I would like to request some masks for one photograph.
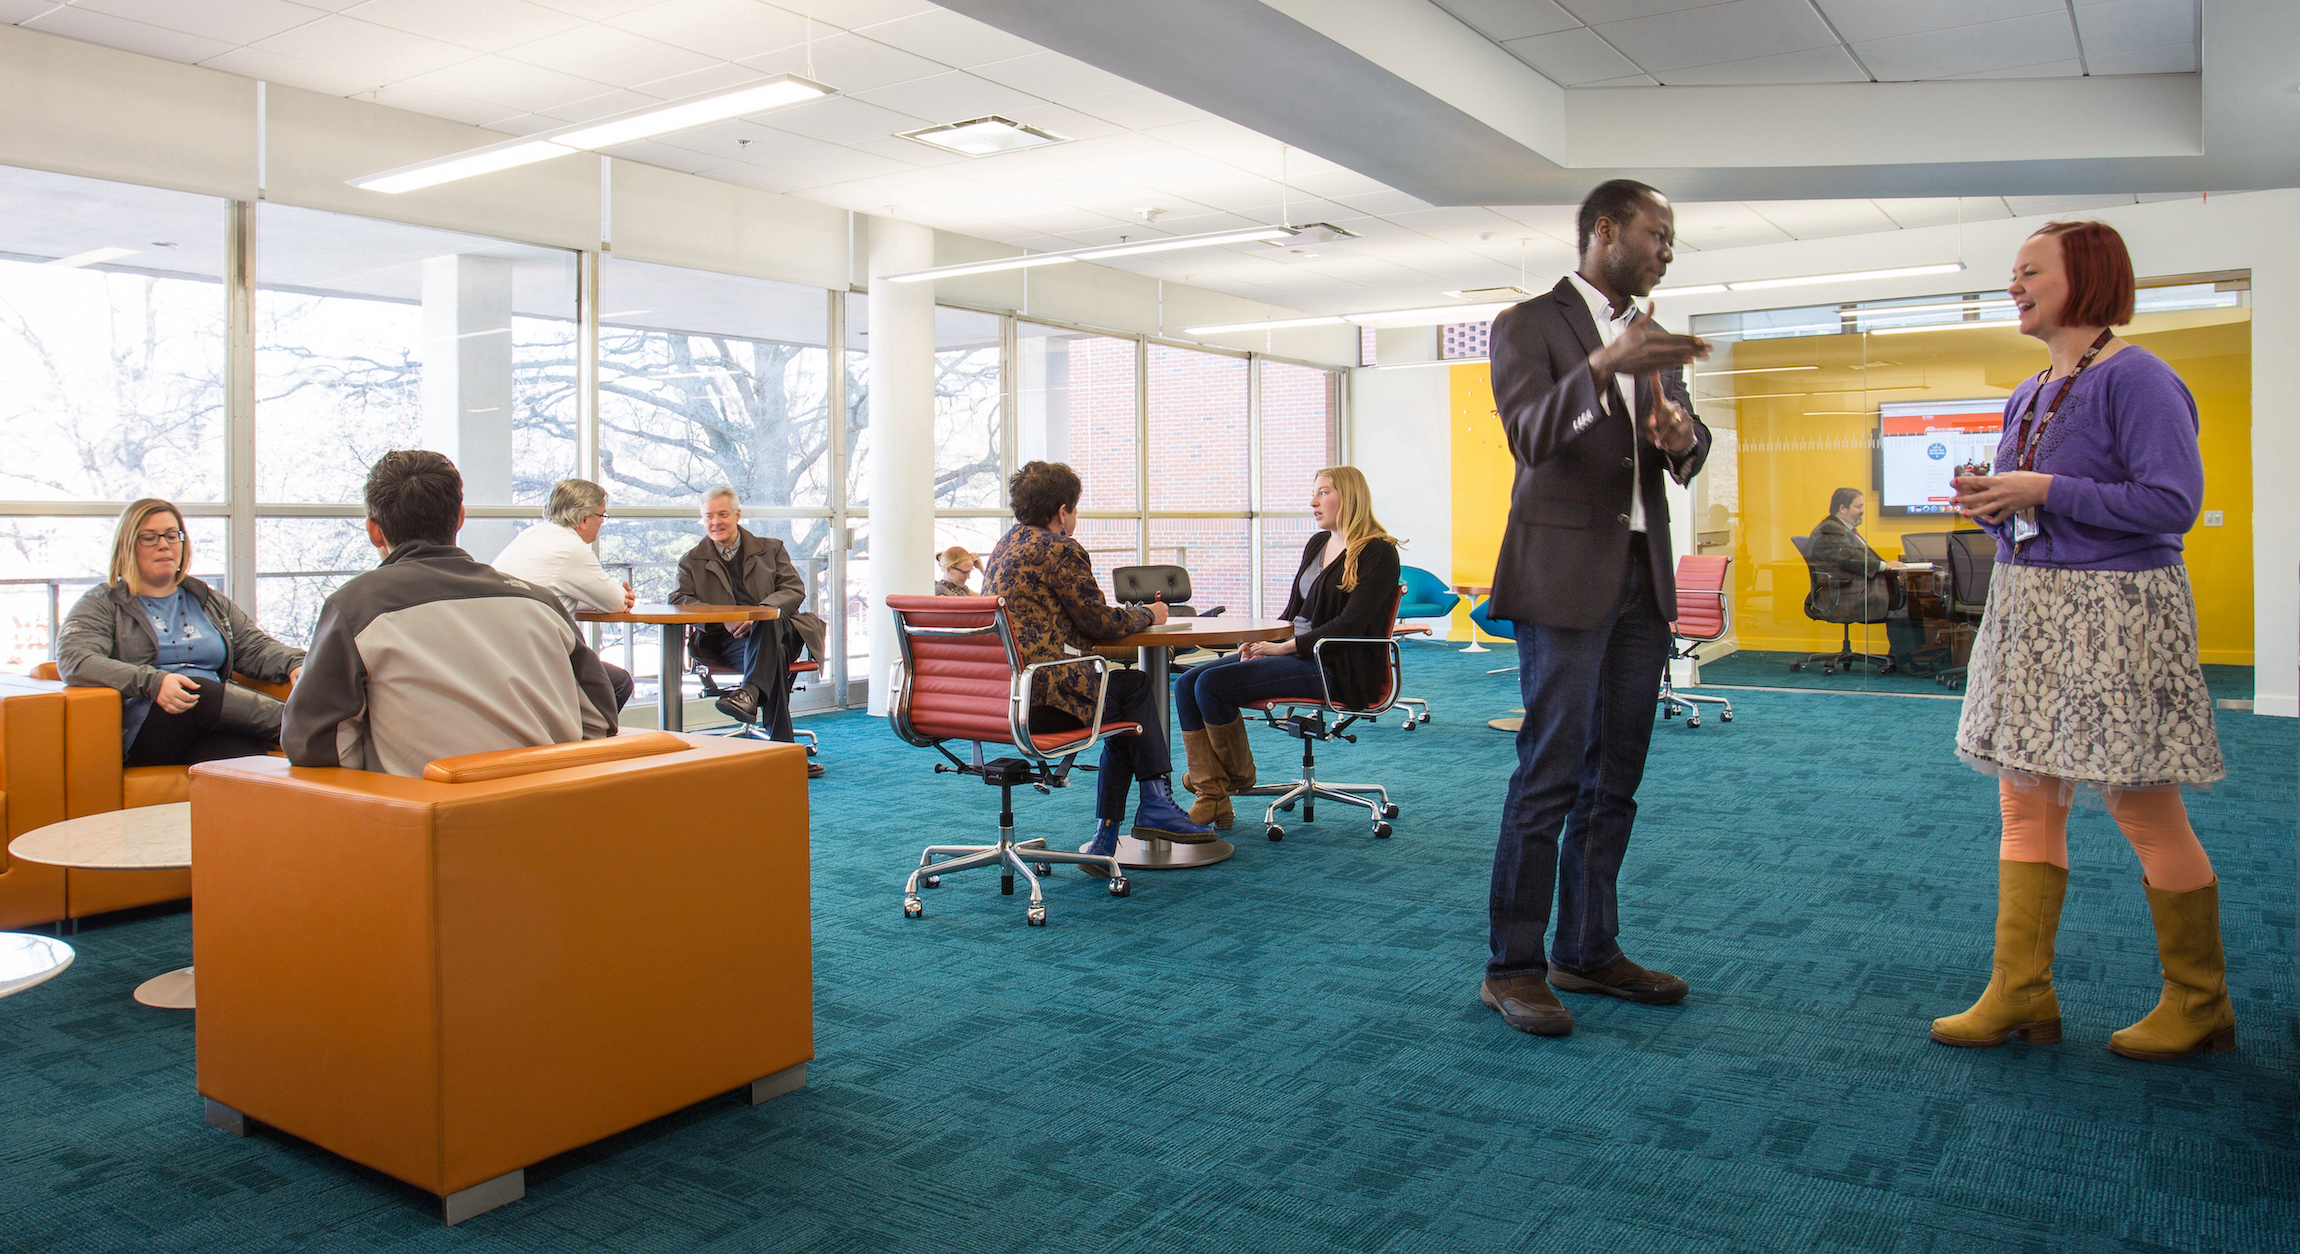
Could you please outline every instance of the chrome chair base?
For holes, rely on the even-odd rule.
[[[1329,728],[1325,719],[1325,706],[1283,706],[1263,710],[1264,722],[1303,741],[1302,776],[1288,783],[1260,785],[1232,791],[1230,797],[1263,796],[1276,797],[1265,812],[1265,836],[1272,841],[1282,840],[1286,832],[1278,821],[1278,813],[1300,807],[1303,823],[1315,823],[1315,803],[1322,798],[1369,810],[1374,837],[1386,839],[1394,833],[1389,821],[1400,813],[1383,786],[1375,784],[1321,782],[1316,779],[1314,747],[1319,740],[1356,739],[1342,731],[1356,714]],[[1280,708],[1290,710],[1311,709],[1313,714],[1278,714]]]
[[[1112,897],[1130,896],[1130,887],[1116,857],[1049,849],[1042,838],[1016,843],[1011,824],[1001,825],[999,843],[992,846],[929,846],[923,851],[918,868],[911,873],[905,885],[904,917],[917,918],[924,916],[920,890],[938,888],[944,874],[987,866],[1000,866],[1003,871],[1001,892],[1012,895],[1017,875],[1029,885],[1030,902],[1025,919],[1030,926],[1045,926],[1046,913],[1040,879],[1051,874],[1054,865],[1078,865],[1104,871]]]
[[[1658,697],[1662,707],[1662,716],[1666,721],[1679,713],[1687,715],[1685,725],[1689,728],[1698,728],[1700,724],[1699,704],[1717,704],[1721,706],[1720,719],[1725,722],[1731,722],[1734,716],[1730,700],[1720,697],[1699,696],[1677,692],[1666,673]]]

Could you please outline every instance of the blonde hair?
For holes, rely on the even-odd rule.
[[[175,530],[185,530],[183,516],[170,502],[155,498],[144,498],[131,503],[120,517],[116,530],[108,582],[120,583],[135,566],[136,536],[148,519],[157,513],[168,513],[176,519]],[[182,542],[183,550],[172,587],[181,586],[192,561],[191,541],[187,530]]]
[[[1366,544],[1374,540],[1386,540],[1394,545],[1399,542],[1384,529],[1372,511],[1370,486],[1361,471],[1352,466],[1343,465],[1320,469],[1313,475],[1313,485],[1319,477],[1330,480],[1340,501],[1334,533],[1341,537],[1346,546],[1340,587],[1346,591],[1356,588],[1359,555]]]

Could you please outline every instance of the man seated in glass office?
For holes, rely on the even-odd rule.
[[[1862,623],[1883,620],[1887,629],[1889,654],[1896,670],[1907,669],[1924,642],[1924,627],[1912,614],[1907,591],[1897,573],[1904,564],[1886,561],[1865,543],[1858,530],[1865,516],[1865,496],[1859,488],[1843,487],[1832,493],[1829,515],[1814,527],[1807,540],[1807,559],[1815,572],[1826,574],[1826,580],[1817,580],[1807,602],[1808,615],[1820,621]]]

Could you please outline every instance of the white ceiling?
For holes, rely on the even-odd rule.
[[[522,135],[792,70],[837,86],[841,96],[609,150],[623,158],[1042,250],[1284,221],[1331,221],[1362,236],[1300,256],[1259,244],[1125,259],[1112,264],[1299,311],[1340,312],[1444,303],[1444,291],[1531,279],[1544,285],[1572,264],[1569,206],[1440,207],[1078,60],[922,0],[817,0],[812,19],[801,0],[135,0],[0,0],[0,22]],[[1594,82],[1805,82],[1817,74],[1888,77],[2003,74],[2006,46],[2026,48],[2043,74],[2079,73],[2078,39],[2095,74],[2194,67],[2195,0],[1763,0],[1441,0],[1446,9],[1545,74],[1566,83],[1610,55],[1624,68]],[[2132,202],[2131,194],[2086,197],[1763,201],[1680,205],[1681,249],[1714,249]],[[995,112],[1070,137],[1063,145],[980,159],[893,137],[896,132]]]

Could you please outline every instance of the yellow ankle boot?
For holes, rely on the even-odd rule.
[[[2068,879],[2068,870],[2047,863],[1999,861],[1999,902],[1991,980],[1978,1001],[1966,1012],[1933,1020],[1930,1039],[1948,1045],[1966,1047],[1995,1046],[2016,1033],[2032,1044],[2059,1042],[2062,1038],[2061,1018],[2051,980],[2054,943]]]
[[[1198,797],[1188,812],[1192,822],[1228,830],[1234,823],[1234,811],[1229,798],[1230,786],[1224,766],[1211,742],[1209,730],[1182,731],[1187,766],[1182,782],[1183,787]]]
[[[2141,1022],[2111,1034],[2110,1047],[2118,1055],[2141,1060],[2183,1059],[2207,1049],[2216,1054],[2235,1050],[2235,1026],[2232,1005],[2225,982],[2225,959],[2220,930],[2217,882],[2184,893],[2165,892],[2143,883],[2158,940],[2163,982],[2159,1003]]]

